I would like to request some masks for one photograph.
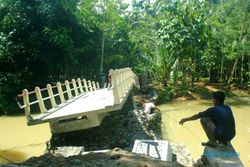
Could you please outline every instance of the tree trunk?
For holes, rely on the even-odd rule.
[[[191,84],[192,88],[194,85],[196,73],[196,67],[194,59],[192,57],[191,64]]]
[[[104,54],[105,40],[105,34],[103,31],[102,38],[102,44],[101,48],[102,46],[101,54],[101,58],[100,71],[100,77],[102,75],[103,71],[103,64]]]
[[[244,40],[243,36],[244,24],[244,17],[245,19],[244,10],[244,6],[242,1],[242,10],[243,16],[241,18],[241,24],[240,33],[239,40],[239,44],[243,44],[243,38]],[[231,72],[231,76],[230,74],[227,84],[228,86],[232,80],[234,72],[235,72],[236,68],[236,66],[238,62],[239,57],[237,57],[234,64],[233,68]]]
[[[212,66],[210,64],[208,71],[209,78],[209,82],[211,82],[211,74]]]
[[[221,65],[220,74],[220,83],[222,86],[223,80],[223,75],[224,61],[222,57],[221,61]]]
[[[229,85],[231,83],[234,73],[236,69],[236,66],[238,62],[238,58],[236,58],[234,64],[230,75],[228,80],[227,85]]]
[[[68,57],[66,54],[65,58],[65,62],[64,73],[64,78],[67,78],[69,73],[69,66]]]
[[[167,70],[166,63],[163,59],[163,85],[166,86],[167,86],[167,79],[168,81],[167,76],[168,78],[167,74],[167,72],[166,68]]]

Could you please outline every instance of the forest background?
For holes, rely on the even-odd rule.
[[[109,69],[131,67],[139,76],[146,72],[156,81],[163,83],[168,93],[175,89],[187,90],[197,81],[207,78],[208,82],[219,83],[223,85],[235,85],[245,88],[250,87],[250,0],[138,0],[133,0],[130,5],[120,0],[5,0],[0,0],[0,113],[10,114],[19,111],[14,98],[25,88],[31,90],[36,86],[44,87],[48,83],[54,83],[78,77],[100,81],[101,75],[107,75]]]

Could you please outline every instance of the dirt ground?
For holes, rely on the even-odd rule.
[[[45,154],[39,157],[30,158],[30,159],[22,163],[18,164],[8,164],[0,165],[2,167],[59,167],[57,166],[66,167],[169,167],[179,167],[183,166],[176,162],[172,162],[160,161],[154,159],[148,156],[144,155],[137,154],[117,148],[114,149],[104,153],[90,153],[86,155],[81,155],[73,156],[66,158],[60,155],[53,156],[52,154]]]

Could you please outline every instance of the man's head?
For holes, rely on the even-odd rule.
[[[213,92],[213,100],[215,105],[220,104],[224,104],[225,97],[225,93],[222,91],[215,91],[217,92]]]

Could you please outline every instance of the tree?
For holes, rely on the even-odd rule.
[[[12,112],[16,110],[15,97],[24,88],[33,88],[34,86],[45,85],[45,83],[56,81],[67,78],[70,76],[79,76],[80,71],[74,67],[80,62],[80,57],[84,55],[84,43],[87,43],[90,38],[88,36],[88,31],[78,23],[76,18],[73,12],[76,7],[78,1],[73,1],[69,2],[60,0],[52,1],[44,0],[46,1],[6,0],[0,0],[0,47],[0,90],[1,94],[0,101],[0,110],[7,112]]]
[[[160,1],[160,0],[153,3],[146,1],[142,1],[134,2],[134,7],[132,13],[133,22],[130,24],[135,26],[132,32],[134,35],[132,40],[139,45],[138,48],[143,56],[142,56],[154,70],[152,71],[157,71],[157,75],[160,75],[163,82],[166,85],[172,71],[174,71],[173,76],[174,82],[176,84],[177,76],[181,76],[179,70],[173,70],[175,64],[183,64],[182,70],[186,71],[190,71],[193,76],[193,80],[194,82],[196,68],[198,68],[199,62],[202,52],[200,52],[206,48],[207,33],[209,31],[205,21],[205,16],[206,8],[204,2],[195,1],[191,1],[188,3],[177,1]],[[189,63],[184,67],[184,62]]]
[[[126,22],[125,12],[124,11],[128,6],[124,4],[118,0],[117,1],[105,0],[100,1],[96,1],[85,1],[80,5],[81,10],[79,15],[79,19],[82,25],[86,25],[91,31],[94,27],[100,31],[99,37],[100,41],[98,43],[99,48],[100,52],[98,60],[99,67],[100,71],[100,75],[104,72],[111,68],[116,68],[129,65],[131,61],[124,61],[129,60],[130,52],[130,42],[128,38],[128,32]]]
[[[217,52],[217,54],[213,56],[218,60],[222,60],[219,62],[214,64],[214,67],[219,66],[216,64],[220,64],[220,70],[216,69],[215,71],[220,71],[220,78],[221,82],[226,82],[229,84],[234,80],[234,82],[240,81],[242,84],[248,80],[246,76],[247,74],[247,56],[249,56],[249,52],[247,51],[248,45],[245,44],[249,41],[248,35],[249,33],[249,0],[245,1],[240,0],[236,1],[230,1],[223,2],[223,1],[215,4],[211,3],[210,6],[211,15],[209,16],[208,21],[212,29],[212,35],[214,40],[210,40],[211,45],[215,45],[219,47],[210,50],[212,54]],[[236,72],[240,74],[235,77]],[[241,61],[239,64],[239,59]]]

